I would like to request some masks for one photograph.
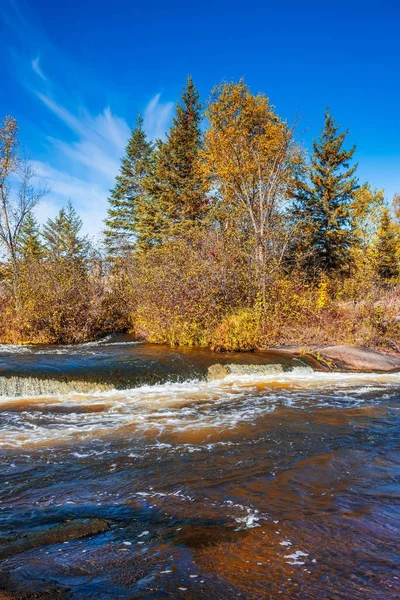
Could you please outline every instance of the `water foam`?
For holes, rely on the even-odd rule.
[[[53,395],[21,398],[5,397],[0,399],[4,424],[0,433],[0,444],[8,448],[82,441],[112,435],[150,437],[153,441],[163,434],[170,433],[180,434],[188,452],[196,452],[196,445],[186,441],[185,437],[191,432],[215,432],[233,430],[243,424],[252,425],[260,418],[275,410],[281,404],[304,408],[306,402],[317,402],[324,406],[331,403],[336,406],[342,402],[361,403],[370,390],[395,390],[400,388],[400,374],[327,373],[315,372],[306,367],[297,367],[291,371],[266,375],[256,374],[230,375],[222,380],[209,382],[197,380],[183,382],[141,386],[125,390],[108,389],[79,392],[57,393]],[[207,443],[201,438],[200,448]]]

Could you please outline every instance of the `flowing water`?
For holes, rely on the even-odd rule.
[[[317,372],[306,362],[271,353],[217,355],[205,350],[176,350],[135,343],[128,338],[107,338],[100,343],[71,347],[0,347],[0,436],[1,458],[0,514],[0,598],[5,599],[230,599],[400,599],[400,374],[348,374]],[[226,378],[206,382],[207,368],[214,363],[236,364]]]

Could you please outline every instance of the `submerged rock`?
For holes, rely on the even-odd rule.
[[[387,372],[400,371],[400,357],[395,356],[365,348],[338,345],[318,349],[313,354],[317,359],[321,358],[334,369],[355,371],[374,372]]]
[[[279,364],[222,364],[218,363],[210,366],[208,369],[207,381],[214,381],[223,379],[229,375],[254,375],[252,374],[263,375],[280,374],[284,372],[283,365]]]
[[[16,538],[0,545],[0,560],[7,558],[28,550],[46,545],[57,544],[72,540],[97,534],[106,531],[109,527],[109,523],[106,519],[95,518],[83,520],[74,520],[55,527]]]

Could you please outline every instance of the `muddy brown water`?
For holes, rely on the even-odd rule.
[[[400,375],[319,373],[300,361],[264,354],[218,357],[204,350],[180,351],[134,344],[128,339],[115,338],[96,345],[72,348],[0,348],[0,368],[4,377],[25,378],[19,396],[0,397],[1,486],[0,491],[0,598],[41,599],[276,599],[400,599]],[[219,381],[205,382],[206,367],[221,360],[257,364],[283,362],[284,373],[233,375]],[[72,380],[92,380],[94,389],[78,392],[64,388]],[[64,382],[60,388],[40,386],[40,396],[29,378],[47,380]]]

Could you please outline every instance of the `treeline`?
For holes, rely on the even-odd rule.
[[[0,337],[3,341],[67,343],[92,339],[106,332],[130,330],[140,338],[156,343],[208,345],[216,349],[242,350],[287,343],[301,344],[347,342],[398,349],[399,333],[397,324],[400,234],[400,200],[397,196],[389,207],[382,192],[358,181],[353,147],[347,147],[347,131],[341,131],[327,109],[322,131],[309,156],[296,138],[295,128],[280,118],[264,94],[253,95],[244,82],[220,84],[213,92],[204,112],[195,84],[188,77],[170,129],[164,140],[148,140],[140,116],[132,131],[110,199],[104,230],[104,247],[95,249],[81,233],[82,223],[71,203],[41,229],[33,217],[34,208],[46,191],[33,188],[34,172],[19,156],[17,123],[7,116],[0,131],[0,234],[5,256],[2,271]]]

